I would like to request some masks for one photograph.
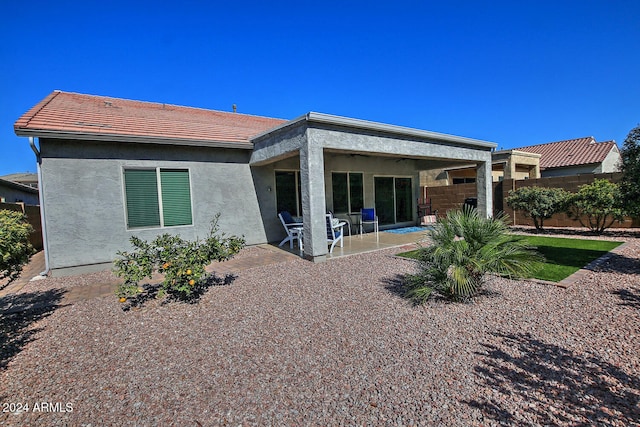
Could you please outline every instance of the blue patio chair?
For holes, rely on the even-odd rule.
[[[344,242],[343,237],[344,237],[343,228],[346,222],[340,221],[335,222],[333,217],[330,213],[326,215],[326,219],[327,241],[331,246],[329,252],[331,254],[335,246],[339,242],[341,247],[343,247]]]
[[[283,211],[278,214],[278,216],[287,234],[287,236],[280,242],[279,246],[281,246],[288,241],[292,250],[293,247],[293,241],[297,239],[300,249],[302,249],[302,232],[303,222],[296,222],[288,211]]]
[[[361,236],[363,233],[363,229],[365,224],[370,224],[374,225],[374,230],[377,236],[379,229],[378,222],[378,218],[375,212],[375,208],[364,208],[361,209],[360,232]]]

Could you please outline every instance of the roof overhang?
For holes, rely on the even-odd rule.
[[[150,136],[141,136],[97,133],[73,132],[63,132],[52,130],[28,129],[16,128],[15,133],[19,136],[58,139],[96,141],[137,143],[148,144],[175,145],[222,148],[244,149],[251,150],[255,146],[250,142],[239,142],[208,140],[194,140],[178,138],[166,138]]]
[[[474,147],[476,148],[493,149],[498,145],[497,143],[463,137],[447,134],[394,125],[327,114],[314,112],[310,112],[297,118],[250,138],[256,140],[282,129],[304,122],[316,123],[360,129],[378,132],[445,142]]]
[[[35,194],[39,194],[39,189],[35,188],[22,184],[10,181],[4,179],[0,179],[0,183],[7,186],[11,187],[17,190],[23,191],[29,193]]]

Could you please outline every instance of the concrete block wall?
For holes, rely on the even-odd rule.
[[[434,187],[428,187],[427,197],[431,199],[432,211],[438,210],[438,217],[445,215],[447,211],[452,210],[459,209],[467,198],[477,196],[477,188],[475,183],[468,183],[466,184],[462,184]]]
[[[432,211],[438,210],[438,216],[444,216],[447,211],[458,209],[463,205],[466,198],[477,197],[477,183],[468,183],[466,184],[461,184],[433,187],[428,187],[427,192],[427,198],[431,198],[431,203]],[[492,187],[494,202],[494,215],[496,212],[496,206],[502,204],[502,182],[493,182]],[[498,195],[499,200],[496,200],[496,195]]]
[[[602,174],[587,174],[568,176],[543,178],[526,180],[504,180],[503,185],[502,197],[504,201],[508,196],[509,190],[533,186],[553,188],[563,188],[567,191],[575,193],[579,190],[580,186],[592,183],[596,179],[606,179],[614,183],[619,182],[622,177],[622,173],[604,173]],[[569,217],[564,213],[557,213],[551,218],[544,221],[544,227],[581,227],[580,222]],[[504,211],[512,220],[514,225],[524,225],[533,226],[533,221],[521,212],[515,212],[504,202]],[[640,221],[627,218],[622,223],[615,222],[611,228],[621,228],[640,227]]]
[[[533,226],[533,221],[521,212],[514,212],[505,201],[509,194],[509,191],[528,186],[535,186],[555,188],[563,188],[570,192],[577,192],[580,186],[591,183],[596,179],[606,179],[612,182],[619,182],[622,177],[622,173],[605,173],[601,174],[589,174],[521,180],[508,179],[497,183],[493,183],[494,215],[501,211],[511,218],[513,225],[524,225]],[[476,197],[476,183],[428,187],[428,195],[432,203],[432,210],[438,210],[438,216],[444,216],[448,210],[459,209],[467,197]],[[559,213],[544,221],[544,227],[581,227],[580,222],[570,218],[564,213]],[[621,228],[640,227],[640,220],[627,218],[623,221],[614,223],[612,228]]]

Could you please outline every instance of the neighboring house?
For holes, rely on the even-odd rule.
[[[39,194],[37,189],[29,186],[2,179],[0,179],[0,203],[14,203],[19,202],[31,205],[39,205]]]
[[[519,150],[503,150],[492,152],[492,181],[497,182],[507,179],[533,179],[540,178],[540,155]],[[476,182],[476,172],[475,168],[466,166],[458,166],[438,170],[422,171],[420,175],[421,186],[426,187],[433,187],[459,184],[472,183]]]
[[[607,173],[618,172],[621,160],[621,156],[615,141],[597,142],[594,137],[579,138],[519,148],[518,150],[541,155],[540,163],[541,177],[548,177],[575,175],[589,173]]]
[[[36,173],[31,173],[28,172],[24,173],[16,173],[3,176],[0,176],[0,179],[17,183],[25,185],[34,188],[38,188],[38,179]]]
[[[491,151],[497,144],[478,140],[368,121],[311,112],[292,120],[286,120],[154,103],[55,91],[17,120],[14,126],[16,135],[27,137],[37,155],[47,265],[56,276],[109,268],[118,251],[130,249],[129,238],[134,235],[147,240],[167,231],[189,239],[206,236],[214,214],[221,212],[220,229],[228,234],[244,235],[248,245],[282,240],[283,230],[276,214],[283,209],[304,217],[304,257],[322,262],[328,253],[325,214],[329,209],[339,216],[366,207],[375,207],[382,228],[416,223],[419,188],[419,171],[461,164],[472,165],[477,171],[478,208],[485,216],[492,210]]]

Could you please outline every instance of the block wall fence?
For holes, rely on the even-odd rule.
[[[493,183],[493,189],[494,215],[502,211],[510,217],[513,225],[524,225],[533,226],[533,221],[520,212],[515,212],[509,208],[505,201],[508,196],[509,191],[524,187],[536,186],[540,187],[563,188],[570,192],[577,192],[580,186],[591,183],[596,179],[606,179],[612,182],[619,182],[622,177],[622,173],[606,173],[604,174],[584,174],[573,176],[554,177],[522,180],[509,179]],[[471,183],[427,188],[427,197],[431,199],[431,208],[438,211],[438,216],[444,216],[448,210],[460,208],[466,198],[476,197],[476,183]],[[544,221],[544,226],[555,227],[581,227],[579,221],[568,218],[565,213],[559,213]],[[621,228],[640,227],[640,220],[636,219],[626,218],[621,223],[615,222],[611,228]]]

